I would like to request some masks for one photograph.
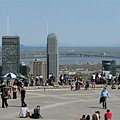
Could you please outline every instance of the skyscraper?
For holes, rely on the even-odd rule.
[[[3,75],[9,72],[18,73],[19,73],[20,69],[20,37],[18,36],[2,36],[2,73]]]
[[[58,41],[56,35],[54,33],[50,33],[47,37],[47,78],[49,78],[49,74],[54,74],[57,79],[58,79],[59,73],[59,60],[58,45]]]

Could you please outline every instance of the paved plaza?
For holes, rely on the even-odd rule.
[[[101,104],[99,104],[99,99],[102,88],[99,88],[95,90],[86,90],[72,91],[68,88],[64,89],[46,89],[44,92],[44,89],[28,90],[27,91],[26,96],[26,100],[25,100],[27,103],[31,113],[33,112],[33,108],[40,104],[41,108],[41,113],[44,118],[44,120],[75,120],[80,118],[83,114],[88,115],[92,115],[96,110],[100,111],[101,115],[101,120],[105,120],[103,118],[103,116],[106,111],[107,110],[103,109]],[[7,108],[1,108],[0,106],[0,120],[11,120],[32,119],[30,118],[19,118],[20,105],[20,95],[18,95],[18,99],[14,100],[12,99],[8,99],[9,107]],[[116,89],[110,89],[110,86],[107,87],[107,88],[110,94],[110,99],[108,99],[108,107],[111,111],[113,114],[113,120],[119,120],[120,118],[120,90]]]

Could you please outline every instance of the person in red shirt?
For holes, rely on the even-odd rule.
[[[106,112],[104,115],[105,120],[112,120],[112,114],[108,108]]]

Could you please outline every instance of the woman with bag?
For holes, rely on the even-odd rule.
[[[1,95],[2,101],[2,108],[5,108],[5,106],[8,107],[7,98],[8,100],[7,89],[5,87]]]

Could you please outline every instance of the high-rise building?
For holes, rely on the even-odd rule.
[[[28,76],[30,73],[30,66],[25,64],[22,62],[20,65],[20,73],[25,76]]]
[[[38,59],[34,60],[36,61],[31,61],[30,64],[30,74],[32,74],[35,78],[36,76],[36,75],[40,76],[44,77],[42,78],[46,80],[46,62],[44,61],[42,61]]]
[[[9,72],[18,73],[19,73],[20,69],[20,37],[18,36],[2,36],[2,73],[3,75]]]
[[[58,79],[59,75],[59,59],[58,46],[58,42],[57,37],[54,33],[50,33],[47,37],[47,77],[48,79],[50,74],[54,74],[57,79]]]

